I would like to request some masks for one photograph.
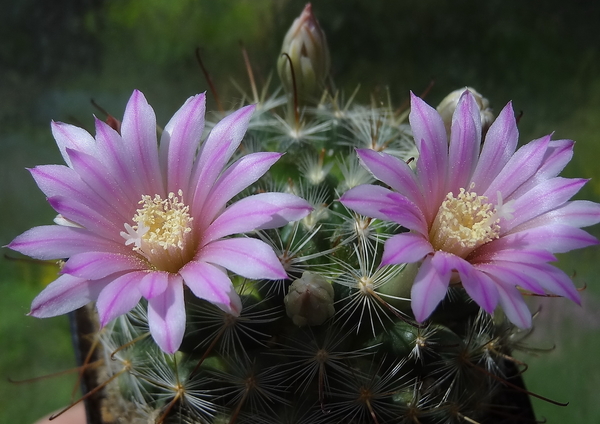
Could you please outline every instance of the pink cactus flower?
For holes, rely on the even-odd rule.
[[[165,127],[158,145],[155,113],[141,92],[135,90],[127,105],[120,134],[103,122],[96,120],[96,138],[78,127],[52,122],[52,132],[67,165],[43,165],[30,170],[36,182],[58,214],[55,225],[35,227],[19,236],[9,244],[10,248],[38,259],[68,258],[61,270],[61,275],[33,300],[30,316],[49,317],[67,313],[95,300],[102,326],[133,308],[144,296],[148,301],[149,332],[163,351],[173,353],[180,347],[185,328],[184,285],[197,296],[234,315],[240,314],[241,303],[226,270],[250,279],[284,279],[286,274],[272,248],[256,238],[230,236],[258,229],[274,228],[304,217],[312,210],[307,202],[293,195],[281,193],[263,193],[249,196],[227,206],[232,198],[257,180],[280,158],[281,154],[267,152],[250,154],[226,166],[241,142],[254,109],[251,105],[232,113],[217,124],[201,146],[200,141],[204,129],[205,97],[202,93],[188,99]]]
[[[600,204],[582,200],[568,201],[588,180],[557,177],[572,157],[573,142],[569,140],[552,140],[550,135],[530,142],[517,150],[518,132],[511,103],[503,109],[488,131],[483,144],[479,109],[471,93],[467,91],[462,95],[454,114],[449,138],[439,114],[422,100],[412,94],[410,122],[419,154],[415,172],[403,161],[386,154],[364,149],[356,151],[364,166],[378,179],[392,189],[377,185],[362,185],[349,190],[339,199],[345,206],[367,216],[398,223],[410,231],[395,235],[386,242],[381,265],[420,263],[411,291],[411,305],[416,321],[425,321],[445,297],[449,284],[461,284],[472,299],[490,314],[500,304],[510,321],[522,328],[531,327],[531,314],[522,296],[524,292],[542,295],[549,293],[566,297],[580,304],[579,294],[569,277],[562,271],[548,263],[557,259],[553,254],[597,244],[598,240],[580,228],[600,222]]]

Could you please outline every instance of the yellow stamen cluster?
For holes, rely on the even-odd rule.
[[[177,197],[174,192],[169,193],[167,198],[163,199],[158,194],[153,197],[144,194],[139,204],[143,206],[137,210],[133,220],[137,225],[124,224],[127,231],[120,234],[126,239],[125,245],[135,244],[133,249],[142,255],[157,269],[168,271],[177,270],[190,259],[190,249],[186,249],[192,230],[191,224],[193,219],[189,213],[189,206],[184,203],[182,198],[183,194],[179,189]]]
[[[476,248],[498,237],[500,232],[499,219],[496,209],[485,196],[479,196],[474,192],[461,188],[458,196],[454,197],[453,193],[448,193],[437,214],[429,234],[431,243],[434,249],[448,252],[464,258]]]

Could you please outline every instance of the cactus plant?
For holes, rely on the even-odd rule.
[[[41,259],[65,259],[60,277],[33,301],[31,316],[45,317],[68,313],[95,299],[99,316],[94,351],[103,365],[99,386],[104,392],[102,421],[136,423],[461,423],[535,422],[532,414],[518,402],[528,402],[526,390],[518,383],[524,365],[511,355],[521,347],[533,322],[523,296],[563,295],[578,303],[579,294],[566,274],[549,264],[555,254],[598,242],[579,228],[600,222],[599,204],[569,200],[586,180],[557,177],[571,157],[573,142],[542,137],[516,150],[518,135],[513,109],[507,104],[493,124],[486,100],[471,88],[444,101],[440,113],[413,94],[409,110],[395,109],[389,102],[361,105],[326,86],[330,51],[309,6],[284,41],[278,65],[286,91],[261,100],[244,98],[240,109],[214,122],[209,137],[203,137],[204,95],[191,97],[163,130],[158,148],[153,111],[140,92],[133,93],[119,132],[98,120],[96,138],[76,127],[54,123],[53,132],[67,165],[38,167],[31,172],[57,213],[56,226],[37,227],[16,238],[8,247]],[[317,56],[284,50],[309,33],[295,27],[306,23],[321,36],[309,39]],[[293,72],[295,65],[315,72]],[[298,93],[297,87],[310,87],[310,93]]]

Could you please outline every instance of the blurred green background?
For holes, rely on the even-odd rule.
[[[52,119],[92,128],[92,98],[119,119],[134,87],[143,91],[156,111],[162,126],[188,96],[208,89],[193,54],[198,46],[226,108],[241,98],[230,81],[248,86],[239,42],[246,46],[259,81],[264,81],[274,66],[285,31],[304,6],[304,1],[250,0],[105,1],[99,0],[0,0],[0,219],[0,246],[32,226],[50,223],[54,214],[25,168],[40,164],[61,162],[48,125]],[[409,89],[421,94],[432,81],[436,82],[426,98],[434,106],[450,91],[468,84],[484,94],[497,112],[511,99],[516,110],[524,113],[519,125],[522,143],[554,131],[555,137],[576,139],[575,157],[563,175],[593,178],[578,196],[600,202],[600,3],[595,1],[519,0],[460,1],[426,0],[384,1],[371,0],[313,1],[313,9],[327,34],[332,56],[332,75],[337,87],[349,93],[361,83],[360,99],[368,101],[370,93],[389,89],[396,106],[407,100]],[[600,423],[600,407],[597,402],[600,372],[596,362],[600,351],[600,286],[596,277],[600,270],[600,249],[591,248],[561,256],[559,265],[573,276],[577,286],[586,286],[583,309],[563,299],[541,299],[531,307],[541,309],[534,333],[526,340],[532,348],[557,347],[549,353],[520,352],[515,354],[531,366],[524,376],[529,390],[570,405],[564,408],[534,400],[537,415],[551,423]],[[55,268],[26,261],[4,248],[0,268],[0,423],[28,423],[69,402],[74,379],[63,376],[26,384],[11,384],[6,378],[24,379],[74,367],[67,318],[41,320],[25,317],[32,299],[54,276]],[[600,227],[590,231],[599,237]]]

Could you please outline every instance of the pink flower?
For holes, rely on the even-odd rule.
[[[522,291],[538,294],[553,293],[580,303],[579,294],[566,274],[547,262],[557,260],[553,254],[597,244],[598,240],[579,228],[600,223],[600,205],[589,201],[568,201],[588,181],[583,179],[568,179],[557,176],[571,159],[573,142],[568,140],[552,140],[550,135],[530,142],[516,151],[518,135],[514,114],[510,102],[501,112],[490,128],[481,149],[481,126],[479,109],[471,93],[467,91],[462,96],[453,117],[449,144],[443,121],[437,111],[412,94],[410,122],[419,154],[415,172],[405,163],[391,156],[369,150],[358,150],[358,155],[364,165],[373,175],[392,188],[370,185],[358,186],[345,193],[340,200],[345,206],[365,215],[398,223],[411,231],[392,236],[385,244],[381,265],[409,263],[421,263],[411,290],[412,311],[419,323],[428,318],[445,296],[450,282],[460,282],[470,297],[490,314],[500,302],[508,318],[519,327],[525,328],[531,326],[531,315],[521,295]]]
[[[8,247],[38,259],[68,258],[59,277],[33,300],[30,316],[49,317],[70,312],[95,299],[101,326],[134,308],[143,296],[148,300],[148,317],[151,334],[163,351],[173,354],[180,346],[185,328],[184,284],[195,295],[234,315],[240,314],[241,303],[226,270],[250,279],[282,279],[288,277],[272,248],[258,239],[244,237],[232,238],[227,236],[259,229],[274,228],[304,217],[311,209],[307,202],[293,195],[281,193],[265,193],[253,195],[226,206],[233,197],[260,178],[281,157],[279,153],[253,153],[225,167],[242,140],[254,107],[244,107],[220,121],[200,147],[199,142],[204,128],[205,96],[201,94],[188,99],[165,127],[158,148],[155,113],[141,92],[135,90],[127,105],[120,134],[103,122],[96,120],[96,138],[80,128],[61,123],[52,123],[52,132],[67,165],[38,166],[30,171],[51,205],[59,214],[54,225],[36,227],[15,238]]]

